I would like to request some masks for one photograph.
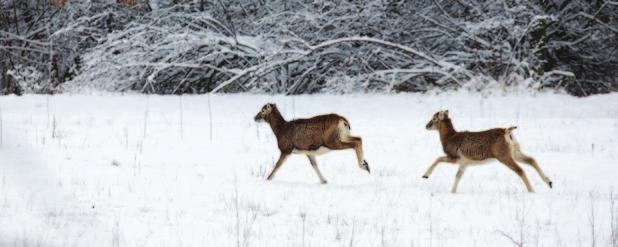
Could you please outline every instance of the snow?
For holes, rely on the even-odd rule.
[[[467,93],[438,94],[281,96],[253,95],[156,96],[136,95],[110,95],[8,96],[0,98],[0,246],[498,246],[509,246],[521,241],[526,246],[581,246],[586,245],[611,246],[612,216],[618,209],[617,151],[618,143],[618,93],[581,98],[549,93],[483,96]],[[554,189],[548,188],[532,168],[523,167],[537,193],[529,194],[517,176],[497,162],[469,168],[460,182],[458,195],[449,193],[457,167],[447,164],[439,165],[428,180],[420,178],[425,170],[442,153],[437,132],[424,130],[433,112],[447,108],[457,130],[478,130],[495,127],[519,126],[514,132],[524,152],[534,157],[554,183]],[[373,173],[359,169],[353,151],[333,151],[316,159],[329,184],[323,186],[303,155],[292,155],[271,182],[264,179],[279,156],[274,135],[265,123],[255,123],[252,118],[266,102],[276,102],[286,119],[306,117],[322,113],[336,112],[346,117],[351,123],[352,134],[363,137],[365,155]]]

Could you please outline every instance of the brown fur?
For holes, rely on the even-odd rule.
[[[449,158],[456,159],[460,158],[460,153],[467,158],[480,161],[506,155],[510,152],[508,145],[505,139],[505,129],[496,128],[488,130],[476,132],[458,132],[454,130],[450,119],[445,118],[439,126],[440,137],[444,152]]]
[[[491,159],[496,159],[513,171],[522,179],[529,192],[534,192],[523,169],[515,162],[516,160],[527,164],[535,168],[541,177],[551,188],[552,183],[544,174],[534,159],[522,153],[517,142],[513,137],[511,131],[517,127],[501,128],[497,128],[476,132],[469,132],[467,131],[459,132],[454,129],[451,119],[448,116],[448,111],[435,113],[431,121],[426,125],[427,129],[437,129],[440,135],[443,150],[447,157],[439,157],[429,168],[423,177],[427,179],[439,162],[459,163],[460,167],[453,187],[452,192],[456,192],[458,183],[467,166],[476,162],[481,162]]]
[[[66,3],[67,0],[49,0],[49,3],[52,5],[64,7]]]
[[[370,171],[367,162],[363,160],[362,141],[360,137],[349,136],[350,123],[344,117],[334,114],[321,115],[306,119],[298,119],[290,121],[286,121],[281,114],[275,104],[265,104],[255,118],[256,121],[263,120],[267,122],[270,126],[277,139],[278,148],[281,152],[280,162],[278,161],[268,178],[271,179],[287,157],[293,152],[306,152],[314,169],[320,178],[322,183],[326,183],[318,169],[315,160],[315,154],[311,154],[311,151],[316,151],[322,148],[326,148],[330,150],[355,149],[359,164],[365,170]],[[342,130],[342,126],[347,129]]]
[[[285,121],[276,107],[274,107],[272,113],[268,116],[266,120],[270,125],[278,141],[278,146],[282,153],[290,154],[295,149],[300,150],[313,151],[323,146],[333,150],[342,149],[340,144],[339,135],[337,127],[339,121],[348,121],[344,118],[335,114],[321,115],[306,119],[298,119],[287,122]]]

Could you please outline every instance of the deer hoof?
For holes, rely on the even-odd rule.
[[[427,179],[428,179],[428,176],[427,175],[423,175],[422,178]]]
[[[550,188],[550,189],[553,188],[553,183],[554,182],[550,181],[549,180],[548,185]]]
[[[369,173],[370,173],[370,169],[368,164],[364,159],[362,164],[361,167],[361,168],[365,170]]]
[[[325,180],[320,182],[322,183],[320,184],[327,184],[327,181]]]

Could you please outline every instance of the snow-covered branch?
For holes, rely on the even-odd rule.
[[[50,86],[41,92],[79,91],[83,88],[112,91],[141,90],[146,93],[262,92],[295,94],[320,92],[393,91],[468,88],[479,90],[490,87],[563,88],[576,95],[586,95],[618,89],[618,51],[615,45],[618,21],[615,1],[568,1],[560,4],[550,1],[515,1],[463,0],[453,1],[423,0],[414,2],[404,1],[304,1],[296,0],[250,1],[244,0],[159,2],[144,10],[113,2],[91,3],[74,2],[63,7],[50,5],[45,1],[26,0],[16,6],[14,1],[4,2],[0,14],[0,85],[13,85],[16,77],[7,75],[7,70],[18,71],[17,67],[38,70],[39,82],[48,81]]]

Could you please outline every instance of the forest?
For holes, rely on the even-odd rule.
[[[418,92],[456,90],[489,91],[494,90],[521,90],[526,91],[557,90],[581,97],[618,90],[618,2],[606,0],[574,1],[552,0],[457,0],[381,1],[359,0],[127,0],[0,0],[0,82],[2,94],[82,92],[86,91],[133,92],[154,94],[253,93],[288,94],[376,92]]]

